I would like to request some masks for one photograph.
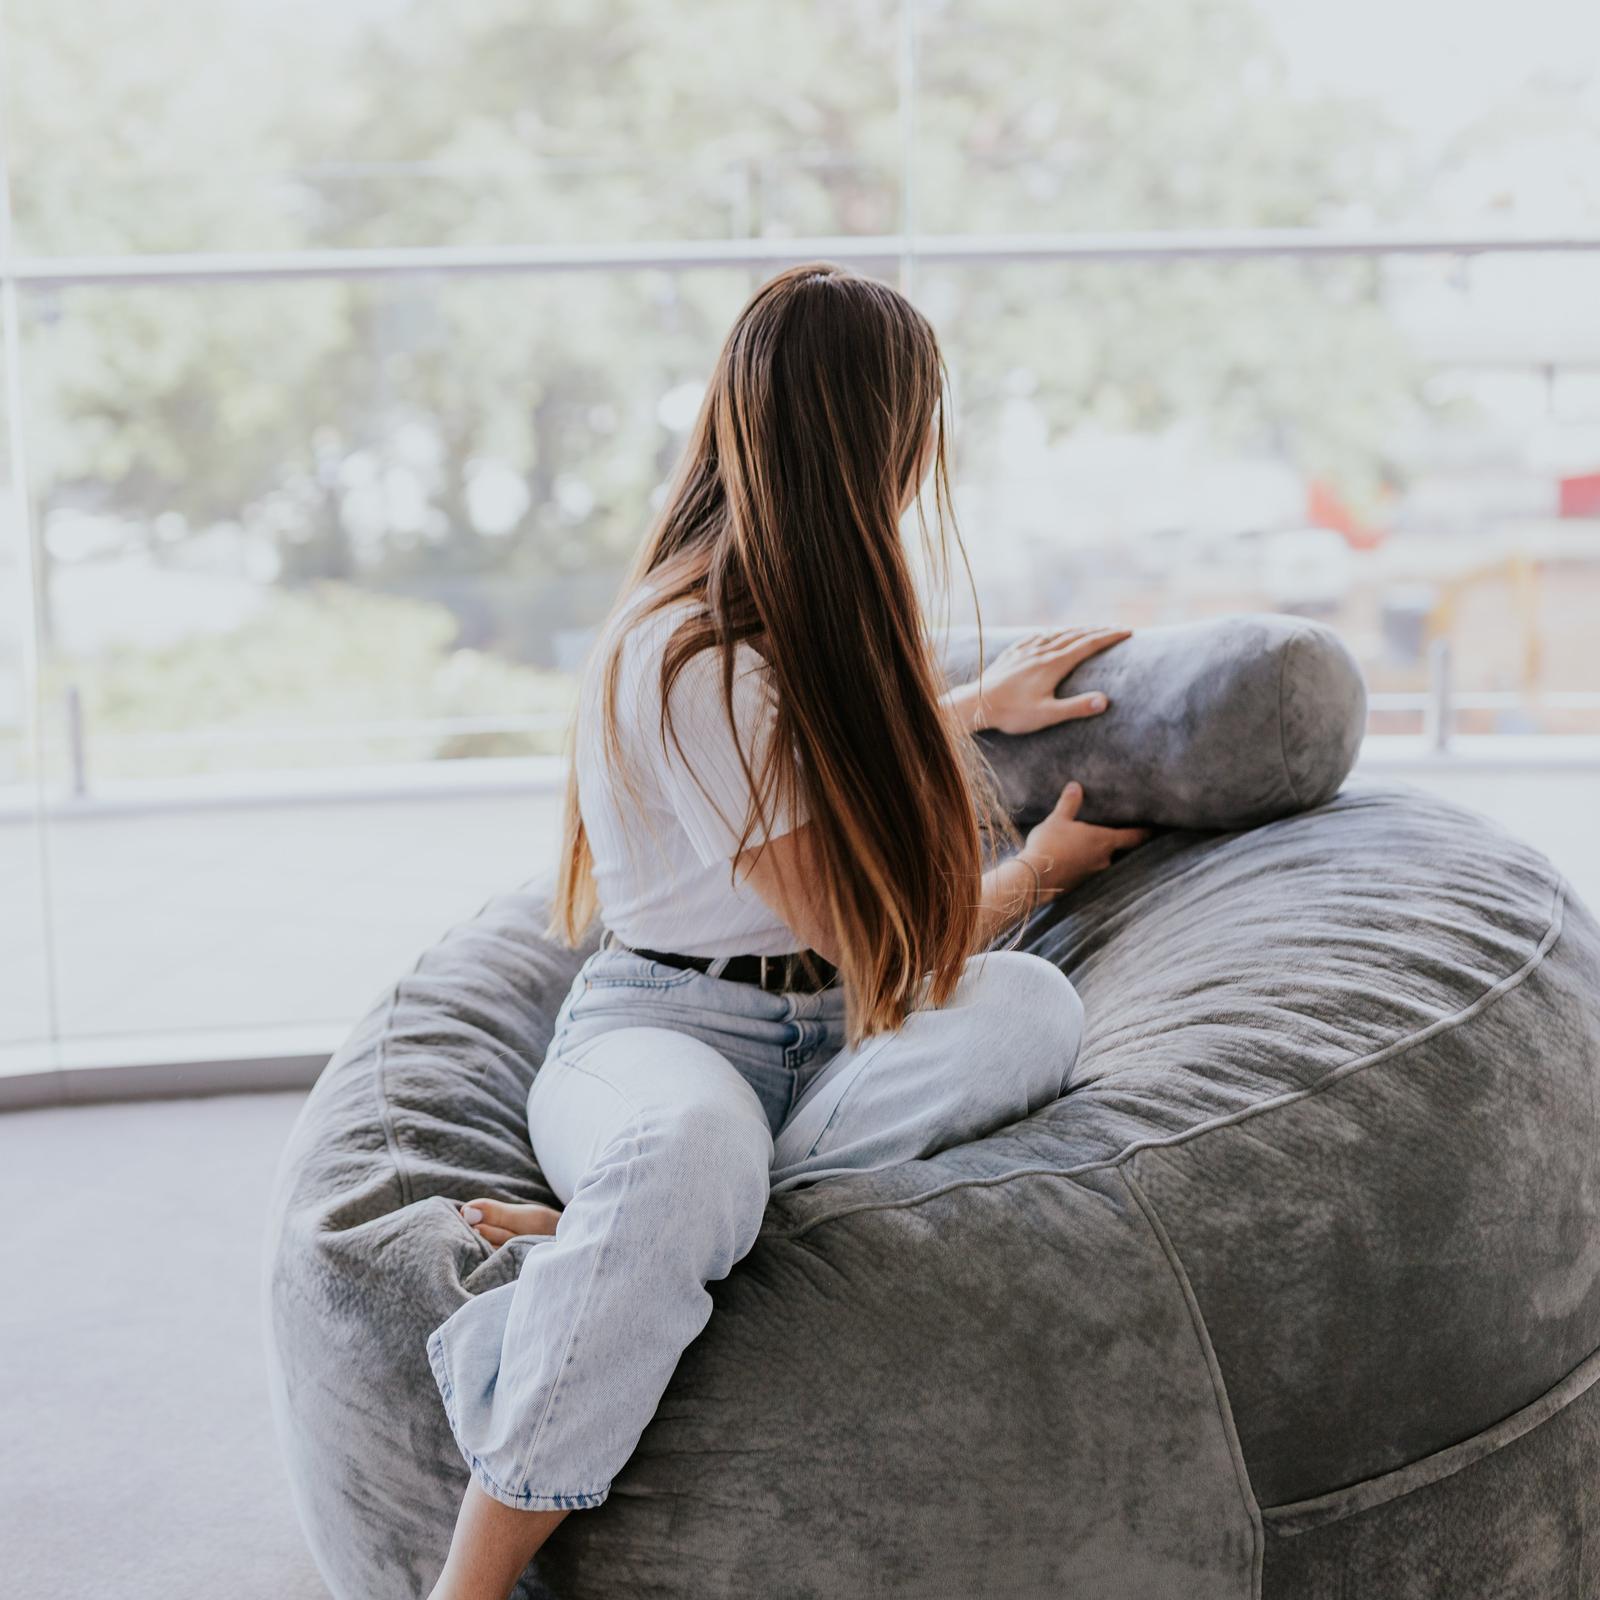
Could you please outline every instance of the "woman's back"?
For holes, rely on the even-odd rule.
[[[779,954],[800,948],[800,941],[748,884],[730,885],[731,864],[750,806],[750,790],[737,753],[742,748],[753,772],[759,772],[776,708],[767,664],[754,648],[742,642],[736,649],[733,696],[738,746],[723,706],[719,652],[705,649],[686,662],[671,688],[672,732],[662,741],[660,680],[663,651],[673,630],[697,609],[697,602],[685,599],[642,618],[636,614],[656,590],[642,584],[613,615],[592,653],[582,688],[575,755],[580,808],[593,856],[601,919],[628,946],[698,955]],[[602,666],[620,635],[615,725],[631,785],[611,769],[601,733]],[[805,817],[776,808],[770,829],[753,828],[747,847],[796,828]]]

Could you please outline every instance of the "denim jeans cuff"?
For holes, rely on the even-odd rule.
[[[578,1491],[536,1491],[525,1485],[519,1489],[508,1488],[497,1479],[486,1464],[465,1445],[460,1436],[454,1390],[446,1366],[442,1340],[437,1329],[428,1337],[426,1351],[452,1436],[474,1480],[484,1492],[497,1501],[515,1509],[528,1510],[568,1510],[598,1506],[608,1497],[611,1487],[609,1483],[594,1489]]]

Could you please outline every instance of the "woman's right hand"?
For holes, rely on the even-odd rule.
[[[1042,891],[1059,895],[1109,866],[1115,853],[1144,843],[1150,836],[1150,829],[1102,827],[1077,820],[1084,792],[1079,784],[1068,782],[1051,813],[1027,833],[1021,854],[1038,870]]]

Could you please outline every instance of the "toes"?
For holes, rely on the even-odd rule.
[[[556,1230],[561,1213],[553,1208],[537,1202],[514,1208],[515,1216],[508,1220],[510,1227],[516,1232],[528,1234],[553,1234]]]
[[[514,1204],[488,1198],[480,1198],[468,1202],[468,1207],[480,1213],[478,1223],[510,1233],[527,1231],[528,1218],[533,1207],[523,1204]]]
[[[468,1200],[461,1208],[462,1218],[486,1239],[497,1245],[515,1235],[535,1233],[553,1233],[560,1214],[550,1207],[538,1204],[513,1204],[485,1197]]]
[[[485,1223],[500,1229],[507,1229],[509,1218],[505,1215],[510,1208],[503,1202],[488,1197],[479,1197],[467,1201],[462,1208],[462,1216],[467,1222],[475,1227]]]

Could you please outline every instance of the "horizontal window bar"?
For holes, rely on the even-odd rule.
[[[109,1100],[161,1098],[221,1093],[267,1092],[309,1088],[352,1025],[352,1019],[326,1023],[188,1033],[180,1031],[123,1036],[84,1036],[0,1046],[0,1112]]]
[[[1077,261],[1600,252],[1600,230],[1576,229],[1553,233],[1479,233],[1436,230],[1244,229],[1240,230],[958,235],[861,235],[569,245],[455,246],[44,257],[14,256],[0,274],[22,288],[398,276],[522,274],[603,270],[703,270],[774,267],[812,259],[828,259],[860,266],[892,266],[909,259],[924,264],[1018,264]]]
[[[1600,709],[1600,691],[1553,691],[1530,694],[1518,691],[1457,692],[1451,694],[1451,705],[1456,709],[1480,710],[1497,709],[1550,710],[1555,709],[1570,710]],[[1425,692],[1373,692],[1368,695],[1368,710],[1423,710],[1431,704],[1433,698]]]
[[[123,750],[153,750],[224,745],[247,746],[266,743],[346,743],[354,739],[398,739],[422,737],[454,737],[466,735],[527,734],[565,730],[569,718],[562,713],[422,719],[285,726],[241,727],[224,725],[150,733],[94,733],[93,747]],[[1595,704],[1600,706],[1600,694],[1594,695]]]
[[[0,786],[0,825],[34,826],[43,818],[58,821],[237,807],[246,808],[375,801],[448,800],[465,795],[560,795],[568,779],[565,758],[557,756],[473,757],[432,761],[218,773],[162,779],[113,779],[75,797],[26,782]],[[1444,751],[1425,736],[1370,734],[1363,740],[1361,766],[1434,772],[1600,771],[1600,736],[1581,734],[1456,735]]]
[[[149,750],[291,742],[344,743],[356,738],[375,739],[535,733],[566,730],[567,715],[551,713],[288,726],[240,727],[224,725],[160,732],[95,734],[94,747],[124,750]],[[1457,710],[1600,710],[1600,691],[1549,691],[1532,696],[1515,690],[1453,693],[1450,704]],[[1423,691],[1406,692],[1373,692],[1368,695],[1369,711],[1424,711],[1431,703],[1431,696]]]

